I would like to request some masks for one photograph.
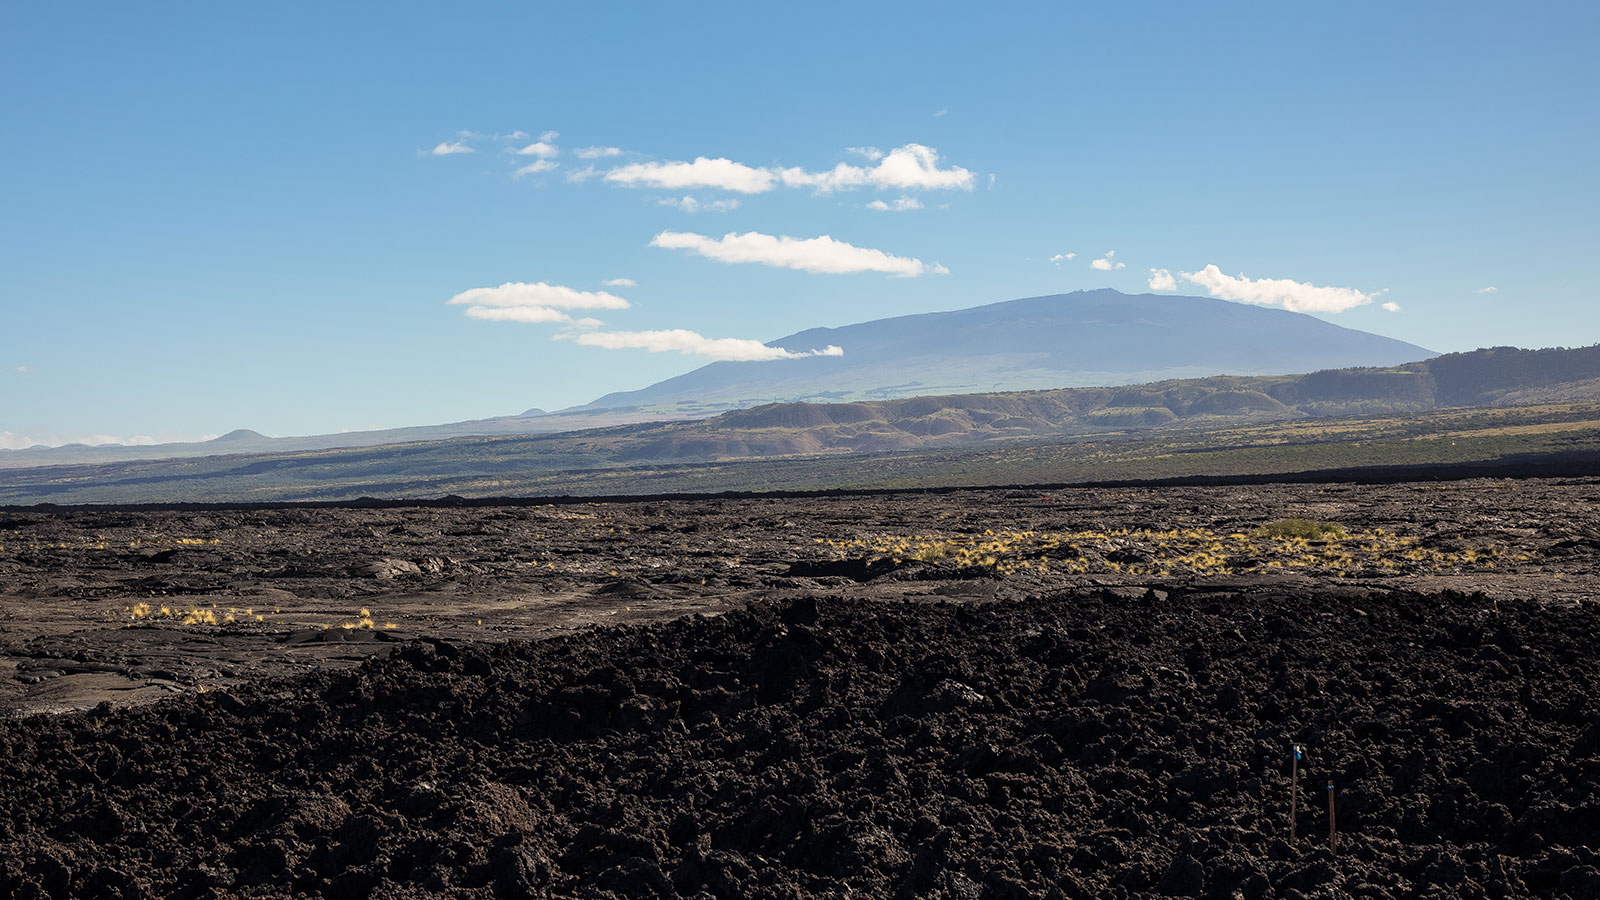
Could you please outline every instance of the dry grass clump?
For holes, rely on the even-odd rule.
[[[359,611],[355,621],[342,623],[339,627],[345,630],[367,629],[374,630],[378,628],[370,609],[363,607]],[[385,630],[394,630],[397,626],[391,622],[386,622],[381,626]]]
[[[1349,537],[1344,527],[1338,523],[1318,521],[1304,518],[1287,518],[1271,522],[1252,532],[1252,538],[1265,539],[1300,538],[1308,541],[1336,539],[1340,541]]]
[[[182,618],[182,625],[218,625],[218,620],[214,610],[201,608],[193,608]]]
[[[141,601],[124,608],[130,623],[137,622],[153,625],[216,626],[231,626],[248,622],[264,623],[266,617],[249,609],[230,608],[220,614],[215,605],[208,607],[192,606],[186,610],[179,607],[167,606],[153,607],[147,602]]]
[[[846,540],[819,540],[836,560],[861,559],[869,563],[919,564],[1005,576],[1020,573],[1071,575],[1107,574],[1164,578],[1290,572],[1332,577],[1357,577],[1493,569],[1505,550],[1493,544],[1453,552],[1424,545],[1420,539],[1380,529],[1352,533],[1337,523],[1285,518],[1249,532],[1220,533],[1207,528],[1081,530],[1052,532],[986,530],[981,534],[926,534],[873,536]]]

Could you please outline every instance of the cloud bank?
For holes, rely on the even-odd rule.
[[[792,351],[779,347],[772,347],[752,339],[726,338],[707,338],[693,331],[682,329],[645,331],[591,331],[557,335],[558,338],[569,339],[581,345],[610,349],[641,349],[651,352],[676,352],[726,361],[760,361],[818,356],[843,356],[843,350],[835,344],[818,350]]]
[[[724,158],[698,157],[692,162],[651,162],[630,164],[607,171],[602,177],[605,181],[627,187],[652,187],[676,190],[689,189],[717,189],[748,194],[762,193],[771,190],[777,179],[769,170],[750,167]]]
[[[858,166],[842,163],[827,171],[813,172],[800,167],[774,168],[754,167],[725,158],[696,157],[693,161],[639,162],[613,168],[603,174],[603,180],[620,186],[658,188],[673,190],[712,189],[747,194],[765,193],[779,187],[806,188],[822,193],[859,188],[914,190],[971,190],[975,174],[959,166],[940,169],[938,152],[928,146],[912,143],[873,158],[876,165]],[[864,148],[851,148],[855,152],[865,152]]]
[[[898,257],[876,249],[858,247],[823,235],[809,240],[751,232],[740,234],[731,232],[718,239],[694,233],[663,231],[652,239],[651,246],[684,250],[724,263],[751,263],[823,274],[850,274],[864,272],[880,272],[899,277],[915,277],[925,274],[947,274],[948,270],[936,263],[930,266],[915,258]]]
[[[560,285],[512,282],[491,288],[477,288],[462,292],[446,301],[451,305],[466,305],[466,317],[485,321],[559,325],[563,327],[551,339],[570,340],[580,345],[609,349],[642,349],[651,352],[676,352],[727,361],[756,361],[817,356],[841,356],[844,350],[834,344],[818,350],[792,351],[779,347],[770,347],[757,340],[734,338],[709,338],[687,329],[673,329],[650,331],[603,331],[604,322],[590,317],[575,318],[568,310],[607,309],[627,309],[631,303],[606,291],[587,292]],[[605,282],[607,286],[634,287],[632,279],[616,278]]]
[[[1196,272],[1180,272],[1181,278],[1206,288],[1213,297],[1267,306],[1275,306],[1298,312],[1319,312],[1336,313],[1371,302],[1381,292],[1365,293],[1350,288],[1326,287],[1284,279],[1249,279],[1242,274],[1237,277],[1224,275],[1214,263]]]
[[[530,283],[509,282],[493,288],[477,288],[458,293],[447,302],[452,305],[471,305],[504,307],[534,305],[571,309],[625,309],[631,306],[627,300],[604,291],[587,292],[560,285],[553,285],[542,282]]]
[[[625,309],[631,307],[627,300],[605,291],[583,292],[569,287],[538,282],[534,283],[506,283],[494,288],[477,288],[459,293],[448,300],[447,304],[469,306],[465,314],[470,318],[492,321],[511,321],[527,323],[571,323],[573,318],[563,310],[582,309]]]
[[[971,190],[975,174],[962,167],[938,168],[939,155],[933,148],[913,143],[892,150],[871,167],[861,167],[840,163],[831,170],[813,173],[800,168],[778,169],[778,175],[784,185],[792,187],[806,187],[825,193],[839,190],[866,187],[881,189],[952,189]]]
[[[535,306],[519,306],[497,307],[471,306],[464,313],[470,318],[491,321],[510,321],[526,323],[567,323],[572,321],[571,316],[564,312],[547,307]]]

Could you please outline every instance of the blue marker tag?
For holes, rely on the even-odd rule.
[[[1297,744],[1294,749],[1295,749],[1296,759],[1302,759],[1301,749]]]

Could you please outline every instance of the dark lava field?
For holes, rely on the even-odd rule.
[[[1371,897],[1600,897],[1600,621],[1595,606],[1600,480],[1363,485],[1013,491],[601,503],[160,510],[9,508],[0,517],[0,897]],[[1301,747],[1295,840],[1290,842],[1292,745]]]

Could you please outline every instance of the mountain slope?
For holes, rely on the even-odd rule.
[[[938,486],[1280,472],[1371,466],[1480,463],[1542,453],[1550,459],[1600,461],[1600,346],[1586,348],[1528,351],[1497,347],[1394,367],[1323,371],[1304,375],[1228,376],[1137,385],[835,403],[784,403],[732,411],[709,420],[644,423],[558,434],[470,437],[362,448],[0,470],[0,503],[351,499],[356,497],[499,496],[560,493],[609,494],[859,486]],[[1472,395],[1477,408],[1453,406],[1450,397]]]
[[[210,441],[149,446],[75,445],[0,451],[0,469],[249,453],[299,452],[478,436],[553,433],[652,421],[698,419],[766,403],[805,400],[846,401],[1138,383],[1224,374],[1278,374],[1352,366],[1383,366],[1424,359],[1435,354],[1414,345],[1334,325],[1306,315],[1205,298],[1121,294],[1113,289],[1008,301],[968,309],[876,320],[837,328],[810,329],[771,342],[794,349],[841,345],[846,355],[750,363],[717,362],[641,390],[608,395],[591,404],[550,413],[534,408],[515,416],[360,432],[273,438],[243,428]]]
[[[686,419],[694,415],[665,416],[649,411],[591,409],[548,413],[533,409],[524,414],[433,425],[411,426],[379,430],[290,437],[269,437],[249,429],[238,429],[211,440],[147,445],[85,445],[41,446],[16,450],[0,449],[0,470],[55,465],[97,464],[142,460],[205,457],[223,454],[288,453],[443,440],[471,436],[539,434],[582,430],[671,418]]]
[[[1308,315],[1208,298],[1125,294],[1109,289],[1015,300],[960,310],[889,318],[841,327],[809,329],[770,343],[798,351],[835,344],[844,348],[844,356],[799,358],[756,363],[716,362],[643,389],[606,395],[584,409],[636,406],[706,409],[745,407],[765,402],[803,400],[863,400],[926,395],[1123,384],[1224,374],[1277,374],[1359,366],[1386,366],[1433,357],[1434,353],[1416,345],[1335,325]]]

